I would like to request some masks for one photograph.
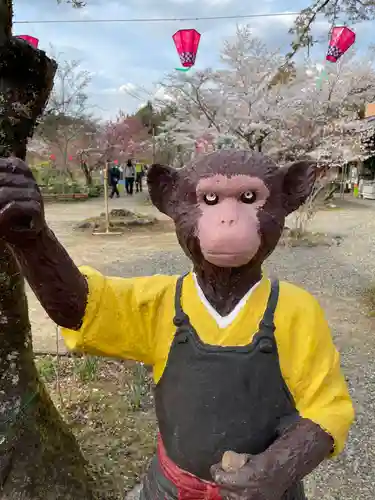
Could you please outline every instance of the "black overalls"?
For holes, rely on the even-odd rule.
[[[274,315],[278,300],[279,290],[279,281],[273,281],[266,310],[259,326],[259,330],[249,345],[242,347],[223,347],[204,344],[181,307],[181,295],[184,275],[177,280],[175,299],[175,319],[176,333],[172,343],[166,367],[162,376],[155,389],[155,403],[160,432],[168,457],[181,468],[203,479],[212,481],[209,467],[220,462],[223,454],[227,450],[255,455],[264,451],[277,438],[283,427],[298,416],[293,400],[281,373],[275,336]],[[178,496],[175,486],[161,474],[156,456],[144,481],[141,500],[177,500]],[[283,500],[306,500],[302,484],[298,483],[284,495]]]

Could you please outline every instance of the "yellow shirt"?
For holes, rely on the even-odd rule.
[[[68,348],[96,355],[136,360],[153,366],[154,379],[157,384],[164,370],[175,331],[173,323],[175,286],[178,276],[156,275],[151,277],[121,278],[106,277],[90,267],[82,267],[81,271],[87,278],[89,285],[89,296],[83,323],[79,331],[61,330]],[[333,343],[329,327],[320,306],[314,297],[304,290],[292,284],[281,282],[279,299],[275,315],[275,336],[278,347],[281,370],[285,381],[295,401],[297,409],[302,417],[312,420],[333,437],[335,442],[334,456],[343,450],[349,429],[354,419],[354,411],[345,380],[340,368],[339,355]],[[199,297],[193,277],[190,273],[184,280],[182,294],[182,306],[203,342],[211,345],[230,346],[241,346],[249,344],[256,333],[266,307],[270,291],[270,282],[265,276],[250,295],[246,303],[229,326],[220,328]]]

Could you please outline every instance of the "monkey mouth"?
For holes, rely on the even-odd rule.
[[[226,252],[212,252],[208,251],[204,253],[205,259],[212,264],[221,267],[238,267],[242,266],[246,264],[251,260],[252,256],[244,253]]]

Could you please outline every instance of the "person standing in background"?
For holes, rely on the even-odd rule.
[[[138,162],[137,162],[135,167],[136,175],[135,181],[136,187],[136,192],[142,192],[142,182],[144,175],[144,168],[142,163]]]
[[[109,170],[109,182],[112,189],[110,196],[111,199],[116,194],[117,198],[121,197],[117,187],[121,174],[119,168],[117,164],[113,164],[111,168]]]
[[[131,159],[128,159],[127,164],[125,167],[124,172],[125,182],[125,186],[127,194],[132,195],[133,195],[134,182],[135,180],[136,175],[135,168],[133,164]]]

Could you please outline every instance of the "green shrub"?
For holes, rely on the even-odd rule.
[[[82,194],[88,192],[88,188],[75,181],[67,180],[64,181],[60,179],[53,181],[50,179],[48,183],[44,184],[42,187],[42,192],[48,194]]]
[[[145,397],[148,393],[150,389],[150,379],[146,368],[143,364],[139,363],[132,369],[133,376],[131,380],[127,382],[127,398],[129,402],[130,408],[135,411],[142,409]]]
[[[363,295],[368,314],[371,317],[375,317],[375,285],[373,285],[364,290]]]
[[[34,166],[30,166],[30,169],[35,179],[38,184],[41,184],[40,173],[40,169]]]
[[[91,198],[100,197],[102,193],[103,189],[103,186],[99,184],[95,185],[93,185],[88,187],[88,196]]]
[[[79,378],[81,382],[85,382],[92,381],[96,380],[98,376],[99,366],[99,358],[94,356],[86,355],[80,358],[74,358],[74,367],[73,371],[75,375]]]
[[[51,356],[46,356],[37,360],[36,365],[39,373],[45,382],[52,382],[54,379],[56,375],[56,359]]]

